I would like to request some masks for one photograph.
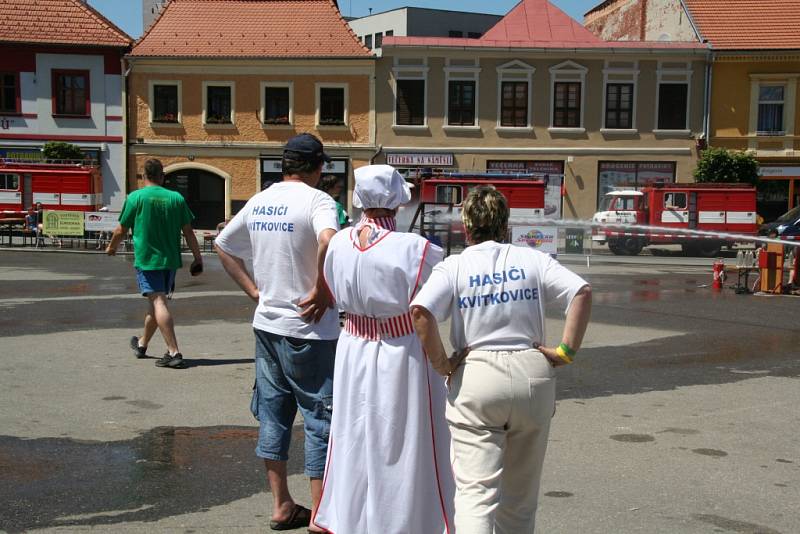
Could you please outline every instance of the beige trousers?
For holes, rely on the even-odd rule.
[[[522,351],[472,351],[453,376],[449,394],[446,415],[452,434],[453,464],[456,483],[455,510],[455,534],[526,534],[534,531],[540,481],[551,419],[554,411],[555,393],[554,369],[539,351],[531,349]]]

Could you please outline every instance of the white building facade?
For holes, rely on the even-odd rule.
[[[404,7],[353,19],[347,21],[351,28],[365,46],[380,56],[383,37],[399,36],[480,38],[486,31],[502,19],[502,15],[409,7]]]
[[[79,0],[73,3],[53,2],[48,15],[53,21],[31,22],[26,13],[8,13],[12,23],[19,16],[18,36],[7,36],[0,40],[0,80],[2,87],[0,102],[0,158],[40,160],[42,147],[49,141],[63,141],[79,146],[88,159],[96,160],[101,169],[103,180],[103,204],[114,210],[121,208],[126,192],[123,55],[133,41],[127,35]]]

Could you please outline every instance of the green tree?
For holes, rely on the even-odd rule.
[[[84,155],[78,146],[64,142],[47,142],[43,148],[43,156],[45,160],[84,160]]]
[[[695,180],[699,183],[748,183],[754,185],[759,181],[758,168],[758,162],[750,152],[742,151],[734,151],[723,148],[709,148],[702,153],[694,173]]]

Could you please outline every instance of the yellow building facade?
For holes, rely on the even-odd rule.
[[[769,52],[719,52],[714,55],[713,66],[710,114],[710,146],[753,151],[759,162],[762,183],[759,187],[759,211],[768,221],[800,203],[800,136],[797,131],[800,126],[800,107],[798,103],[798,81],[800,77],[800,53],[789,51]]]
[[[281,160],[284,145],[291,136],[307,132],[320,137],[333,161],[327,163],[323,174],[336,176],[345,187],[338,201],[348,205],[352,189],[352,169],[369,161],[376,149],[376,125],[373,100],[375,60],[345,23],[334,1],[312,0],[297,3],[256,0],[224,3],[186,0],[169,2],[127,57],[126,131],[128,148],[128,191],[141,187],[143,163],[153,157],[165,164],[165,187],[181,192],[195,216],[194,228],[212,229],[236,213],[250,197],[282,178]]]
[[[211,62],[149,59],[133,59],[128,80],[129,190],[139,188],[146,159],[159,158],[164,165],[168,184],[185,194],[202,227],[211,227],[234,214],[254,194],[280,177],[280,160],[283,144],[297,133],[309,132],[319,137],[334,160],[324,172],[339,175],[347,182],[348,195],[352,189],[352,169],[367,163],[375,150],[375,121],[372,101],[374,64],[372,60],[350,61],[306,61],[302,63],[270,60],[250,61],[216,60]],[[270,88],[281,88],[288,97],[288,124],[272,124],[267,116],[266,99]],[[324,90],[334,90],[344,97],[342,124],[321,125]],[[229,120],[211,120],[210,89],[223,88],[230,97]],[[169,90],[176,112],[166,117],[157,115],[159,91]]]

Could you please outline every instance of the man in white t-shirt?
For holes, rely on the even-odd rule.
[[[318,139],[310,134],[300,134],[287,141],[283,156],[283,180],[252,197],[216,238],[215,244],[223,266],[234,281],[257,303],[253,324],[256,340],[256,382],[250,409],[261,424],[256,454],[264,460],[273,497],[272,530],[307,528],[320,500],[329,433],[332,401],[332,381],[336,340],[339,334],[338,314],[332,307],[332,298],[325,284],[322,268],[329,240],[339,228],[335,203],[329,195],[316,189],[324,162],[330,161]],[[305,432],[305,473],[311,479],[312,511],[295,503],[288,490],[286,465],[292,428],[298,406],[303,416]],[[245,261],[251,262],[253,276],[248,273]],[[314,532],[318,529],[312,524],[308,531]]]

